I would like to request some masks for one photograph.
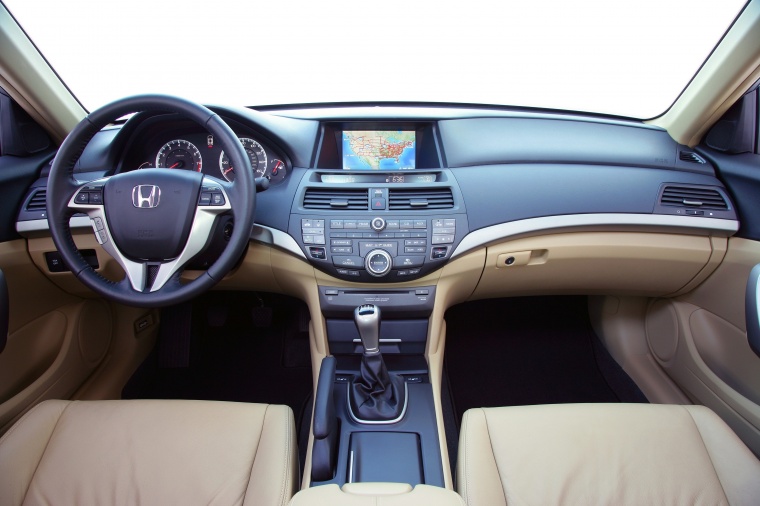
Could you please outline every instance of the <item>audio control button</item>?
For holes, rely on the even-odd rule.
[[[399,256],[393,259],[393,267],[399,269],[404,268],[415,267],[419,267],[423,265],[424,261],[424,256]]]
[[[362,258],[358,256],[345,256],[333,255],[332,258],[333,263],[336,267],[340,267],[361,268],[364,262]]]
[[[386,275],[390,271],[392,264],[391,256],[385,250],[377,249],[367,253],[365,264],[367,271],[373,276],[378,277]]]
[[[371,225],[370,225],[372,229],[378,232],[382,231],[386,227],[386,223],[384,219],[380,217],[376,217],[371,221]]]

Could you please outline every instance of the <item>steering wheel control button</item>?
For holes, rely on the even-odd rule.
[[[104,225],[101,217],[95,217],[92,221],[95,228],[96,232],[100,230],[104,230]]]
[[[214,206],[223,206],[226,202],[224,196],[221,192],[217,193],[215,192],[211,194],[211,205]]]
[[[211,204],[211,193],[209,192],[202,192],[200,196],[199,203],[199,205],[204,206],[210,206]]]
[[[384,219],[380,217],[376,217],[378,218],[374,218],[371,222],[371,228],[376,231],[379,232],[386,228],[386,223]]]
[[[96,230],[96,238],[99,244],[104,244],[108,241],[108,237],[104,230]]]
[[[75,196],[75,203],[78,204],[89,204],[89,195],[87,192],[81,191]]]
[[[365,266],[368,272],[372,275],[378,277],[386,275],[390,271],[392,264],[391,256],[385,250],[379,249],[375,249],[367,254],[366,259]]]

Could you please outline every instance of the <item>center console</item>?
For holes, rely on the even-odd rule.
[[[436,285],[429,283],[392,285],[417,280],[444,266],[469,230],[463,198],[453,174],[445,168],[434,124],[428,122],[371,124],[339,123],[323,125],[316,161],[318,166],[303,177],[297,190],[289,218],[288,230],[313,266],[336,279],[319,286],[320,307],[325,320],[330,354],[321,364],[314,409],[311,485],[387,482],[444,487],[444,472],[432,385],[425,356],[429,319],[434,307]]]

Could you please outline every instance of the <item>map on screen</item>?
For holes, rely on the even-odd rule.
[[[415,168],[416,132],[412,130],[396,130],[392,131],[343,131],[342,141],[343,155],[343,169],[348,170],[406,170]]]

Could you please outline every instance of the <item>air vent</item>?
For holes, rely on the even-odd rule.
[[[451,189],[447,188],[417,189],[392,189],[389,190],[389,210],[418,210],[449,209],[454,207],[454,202]]]
[[[726,201],[719,191],[714,189],[706,188],[683,187],[677,186],[667,186],[663,191],[660,201],[661,205],[718,210],[727,210],[728,206]]]
[[[35,191],[27,203],[25,210],[33,212],[36,211],[46,211],[46,189],[40,189]]]
[[[367,210],[369,201],[368,196],[368,191],[365,189],[336,189],[314,188],[307,188],[302,206],[306,209],[333,210]]]
[[[706,163],[704,159],[700,157],[697,153],[688,151],[680,151],[679,156],[680,160],[687,162],[694,163],[705,164]]]

